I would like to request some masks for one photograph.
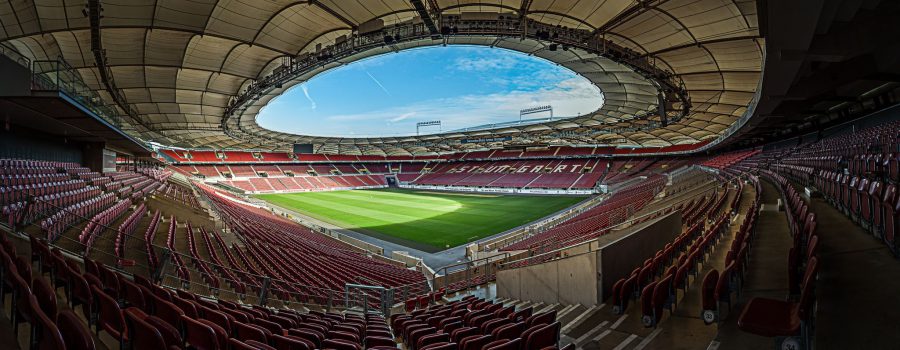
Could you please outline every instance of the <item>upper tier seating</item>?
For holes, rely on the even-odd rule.
[[[412,183],[423,185],[521,188],[548,188],[567,189],[572,188],[589,189],[594,187],[605,171],[605,162],[597,159],[587,159],[585,160],[551,160],[547,161],[529,160],[476,161],[438,164],[427,173],[416,178]],[[481,157],[481,153],[473,156],[473,152],[467,154],[465,158]],[[403,173],[409,173],[404,163]]]
[[[569,219],[547,230],[500,249],[508,251],[537,249],[535,248],[552,249],[578,243],[605,234],[610,226],[628,219],[628,213],[635,213],[652,200],[655,195],[665,186],[665,178],[661,176],[655,176],[617,191],[601,204]]]
[[[221,162],[221,159],[217,156],[215,151],[190,151],[191,159],[189,160],[196,162]]]
[[[900,119],[872,127],[841,132],[813,142],[808,142],[797,147],[767,148],[763,152],[740,163],[735,166],[745,169],[756,168],[769,169],[775,173],[803,185],[813,186],[824,195],[829,202],[861,226],[883,241],[896,255],[900,255],[900,243],[896,238],[900,232],[897,224],[900,220],[900,197],[897,193],[900,178]]]

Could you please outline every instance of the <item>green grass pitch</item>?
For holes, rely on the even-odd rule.
[[[280,207],[352,230],[414,248],[430,252],[435,252],[493,235],[533,221],[575,204],[586,197],[580,196],[540,196],[435,192],[392,189],[381,189],[281,194],[264,194],[257,197]]]

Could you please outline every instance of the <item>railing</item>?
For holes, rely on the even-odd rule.
[[[515,267],[527,266],[536,263],[542,263],[561,258],[571,257],[573,254],[567,251],[574,248],[587,246],[587,251],[576,252],[574,255],[584,254],[596,251],[599,247],[595,240],[588,241],[570,244],[563,243],[561,248],[557,248],[552,250],[514,260],[506,261],[500,264],[498,268],[500,270]],[[695,198],[695,196],[686,196],[686,197],[670,203],[663,207],[640,215],[631,217],[624,221],[606,228],[602,230],[624,229],[640,222],[645,219],[653,218],[656,215],[663,215],[668,211],[672,210],[676,205],[686,202]]]
[[[32,62],[32,91],[48,91],[61,92],[117,128],[122,129],[124,125],[121,117],[117,110],[105,104],[99,93],[86,84],[77,70],[60,58],[56,60],[40,60]]]
[[[31,69],[31,60],[14,49],[8,46],[4,43],[0,45],[0,54],[6,56],[25,68]]]

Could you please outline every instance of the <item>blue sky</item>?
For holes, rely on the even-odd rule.
[[[295,86],[269,103],[261,112],[258,121],[263,127],[284,132],[322,136],[394,136],[415,134],[417,121],[441,120],[443,131],[494,123],[517,120],[520,109],[550,104],[554,107],[554,116],[561,117],[590,113],[600,107],[602,100],[600,91],[586,79],[563,67],[542,59],[503,49],[471,46],[447,46],[422,48],[383,55],[352,63],[321,74],[306,82]],[[438,128],[423,129],[423,133],[439,132]],[[550,116],[538,113],[534,118]]]

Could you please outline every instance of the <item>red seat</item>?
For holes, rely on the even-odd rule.
[[[140,308],[146,310],[146,304],[145,299],[143,293],[140,288],[136,283],[129,281],[123,277],[122,277],[120,281],[120,285],[122,290],[121,293],[128,305]]]
[[[611,289],[610,293],[611,295],[610,300],[610,304],[613,305],[613,313],[618,314],[622,311],[621,290],[627,278],[621,278],[614,283]]]
[[[122,347],[129,341],[128,336],[128,332],[122,312],[116,300],[99,289],[98,287],[93,286],[93,293],[98,303],[98,319],[97,328],[105,331],[111,336],[119,341]]]
[[[654,291],[656,286],[656,282],[651,282],[645,286],[641,293],[640,298],[641,307],[642,323],[645,327],[649,327],[653,325],[652,321],[653,309],[653,299]]]
[[[219,339],[212,327],[206,324],[182,315],[181,320],[185,328],[185,339],[188,344],[195,349],[200,350],[210,350],[225,349],[219,343]]]
[[[715,299],[719,302],[724,302],[728,305],[726,310],[730,310],[732,287],[732,280],[734,277],[736,261],[733,261],[727,265],[723,273],[720,275],[715,288]]]
[[[482,324],[481,329],[481,334],[490,334],[493,330],[508,324],[515,323],[511,320],[506,318],[499,318],[497,319],[493,319]]]
[[[92,325],[94,320],[93,294],[89,284],[84,275],[80,274],[77,270],[70,270],[69,278],[71,285],[69,297],[70,306],[74,309],[76,306],[81,305],[83,313],[88,317],[88,326]]]
[[[702,306],[701,317],[706,325],[711,324],[718,320],[718,301],[715,295],[716,286],[718,285],[719,274],[717,270],[713,269],[706,274],[701,284],[701,294]]]
[[[95,350],[95,345],[89,329],[83,326],[79,316],[70,310],[63,310],[58,313],[56,324],[66,345],[66,350]]]
[[[409,333],[407,337],[404,338],[404,342],[408,345],[409,348],[414,349],[419,339],[427,335],[435,333],[438,330],[434,327],[425,326],[427,327],[420,327],[413,330]],[[356,340],[355,343],[359,343]]]
[[[814,256],[809,262],[803,281],[803,286],[799,302],[795,302],[763,298],[753,298],[746,305],[738,321],[738,327],[742,330],[758,335],[772,337],[783,337],[801,335],[805,337],[809,335],[801,329],[808,324],[814,302],[814,287],[816,275],[818,270],[817,260]],[[809,339],[802,339],[807,345]]]
[[[328,339],[323,342],[323,349],[346,350],[362,350],[362,347],[359,345],[345,340],[335,339]]]
[[[124,311],[126,321],[129,328],[133,330],[132,343],[133,349],[138,350],[167,349],[171,345],[181,346],[178,344],[167,344],[161,332],[152,325],[145,321],[147,315],[135,307],[131,307]]]
[[[291,336],[273,335],[272,337],[274,347],[278,350],[310,350],[315,349],[315,345],[310,341],[299,337]]]
[[[497,328],[491,334],[495,340],[510,339],[518,338],[526,328],[526,324],[527,323],[523,322],[516,323]],[[542,324],[544,323],[535,323],[535,325]]]
[[[365,339],[365,346],[368,348],[378,346],[391,346],[396,347],[397,343],[393,339],[389,337],[371,336],[367,336]]]
[[[336,339],[345,340],[356,344],[360,344],[360,337],[356,334],[343,331],[332,330],[328,334],[328,339]]]
[[[521,338],[524,339],[524,343],[525,349],[542,349],[551,346],[556,346],[559,338],[559,334],[561,325],[560,322],[555,322],[548,325],[540,325],[530,328],[523,333]]]
[[[41,311],[39,306],[35,298],[29,298],[30,307],[33,311],[32,320],[32,328],[36,329],[34,341],[36,341],[36,349],[45,350],[63,350],[67,349],[65,341],[62,336],[54,321]]]
[[[265,344],[253,341],[250,341],[250,343],[246,343],[239,340],[235,338],[231,338],[229,341],[230,346],[232,350],[274,350],[276,349]]]
[[[518,338],[508,340],[497,340],[486,345],[482,350],[519,350],[520,346],[521,346],[522,340]]]
[[[235,322],[234,327],[234,332],[235,337],[243,341],[254,340],[265,343],[268,343],[268,336],[272,334],[265,330],[257,326],[250,324],[246,324],[238,322]]]
[[[297,328],[295,329],[291,329],[288,331],[288,335],[293,336],[310,341],[317,347],[321,346],[322,341],[324,341],[324,334],[316,330],[309,328]]]
[[[56,294],[55,290],[51,287],[43,277],[36,277],[32,282],[32,292],[36,298],[40,307],[44,314],[52,320],[56,320],[57,313],[58,308]]]
[[[156,328],[160,333],[164,339],[166,344],[170,346],[175,345],[179,347],[183,344],[183,342],[180,331],[170,324],[162,319],[155,316],[147,316],[144,321]]]
[[[185,316],[184,312],[174,304],[156,296],[154,296],[154,311],[153,315],[158,317],[174,327],[180,329],[182,325],[182,316]]]
[[[642,322],[645,327],[656,327],[662,317],[663,311],[669,301],[671,282],[673,277],[672,275],[668,275],[653,286],[652,299],[650,312],[649,314],[645,312],[643,315]]]
[[[417,304],[417,300],[414,298],[413,298],[405,301],[405,310],[408,314],[409,313],[416,309]]]
[[[415,349],[421,349],[426,346],[437,343],[450,343],[450,335],[446,333],[438,333],[436,334],[429,334],[422,337],[417,340]]]
[[[485,345],[493,341],[493,337],[490,335],[474,335],[467,337],[459,342],[459,350],[480,350]]]
[[[526,327],[530,327],[537,324],[548,324],[552,323],[556,321],[557,311],[555,310],[550,310],[550,311],[539,313],[527,318],[525,322]]]
[[[898,254],[898,246],[895,238],[900,234],[900,192],[896,185],[889,185],[885,191],[882,202],[883,238],[884,241],[895,255]]]
[[[435,343],[421,349],[422,350],[457,350],[458,348],[457,344],[455,343]],[[387,350],[391,350],[393,349],[389,349]]]
[[[516,322],[523,321],[532,316],[533,312],[534,311],[532,307],[527,308],[516,311],[508,317],[511,321]]]
[[[460,343],[462,346],[462,340],[467,337],[473,335],[479,335],[479,329],[472,327],[464,327],[454,330],[451,334],[451,338],[453,342]]]

